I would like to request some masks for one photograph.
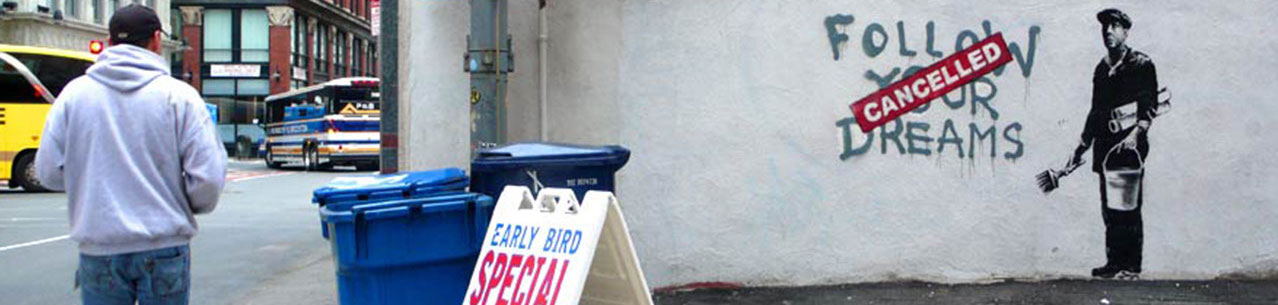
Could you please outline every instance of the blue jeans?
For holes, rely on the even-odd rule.
[[[94,256],[81,254],[79,267],[76,277],[76,284],[80,287],[83,305],[133,304],[148,305],[187,304],[190,284],[190,268],[189,245],[108,256]]]

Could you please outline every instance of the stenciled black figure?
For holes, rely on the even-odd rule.
[[[1101,25],[1101,35],[1108,53],[1096,66],[1092,77],[1093,87],[1091,106],[1079,144],[1065,168],[1075,168],[1083,163],[1082,156],[1088,149],[1092,151],[1092,170],[1099,175],[1102,213],[1105,228],[1106,264],[1092,270],[1092,276],[1103,278],[1136,278],[1141,272],[1143,241],[1143,223],[1141,212],[1143,201],[1142,182],[1145,170],[1144,163],[1150,149],[1147,135],[1154,117],[1158,115],[1158,85],[1155,66],[1148,56],[1129,47],[1125,42],[1133,23],[1126,14],[1116,9],[1104,9],[1095,16]]]

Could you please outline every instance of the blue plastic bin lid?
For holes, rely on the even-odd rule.
[[[388,199],[396,199],[395,197],[405,197],[427,195],[423,192],[447,191],[463,189],[467,186],[468,178],[462,170],[457,168],[445,168],[431,171],[403,172],[383,175],[375,174],[347,176],[335,178],[326,185],[315,190],[313,194],[313,202],[322,204],[349,201],[353,201],[360,197],[369,197],[375,195],[387,195]]]
[[[526,142],[506,145],[505,146],[479,151],[472,163],[472,171],[500,170],[530,166],[611,166],[619,168],[627,162],[631,152],[623,147],[614,145],[606,146],[585,146],[568,144],[535,142]]]

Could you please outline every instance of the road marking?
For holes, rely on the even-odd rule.
[[[61,220],[65,218],[49,217],[14,217],[7,220],[12,222],[35,221],[42,221],[57,220]]]
[[[19,244],[8,246],[0,247],[0,252],[31,246],[63,240],[69,238],[69,235],[63,235],[46,239]]]
[[[274,171],[276,172],[250,173],[234,173],[229,175],[226,179],[227,182],[235,182],[244,181],[262,178],[290,175],[295,174],[295,172],[291,172]]]

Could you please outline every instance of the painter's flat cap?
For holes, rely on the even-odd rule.
[[[1111,23],[1116,22],[1120,24],[1125,28],[1131,29],[1132,24],[1130,18],[1126,14],[1119,10],[1114,8],[1110,8],[1100,11],[1097,15],[1097,20],[1102,24],[1107,24]]]
[[[152,9],[142,5],[137,4],[133,4],[121,8],[115,11],[110,20],[108,27],[110,38],[113,43],[134,42],[139,42],[151,37],[154,32],[158,30],[163,32],[159,18]]]

